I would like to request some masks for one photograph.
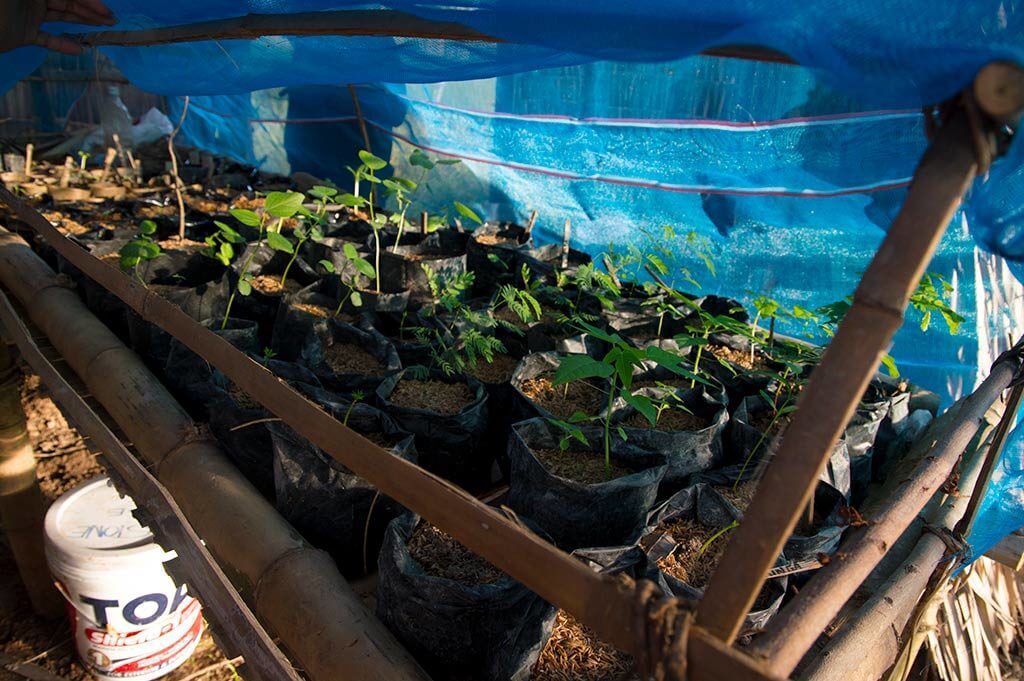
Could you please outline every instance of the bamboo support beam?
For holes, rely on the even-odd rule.
[[[910,554],[901,565],[801,673],[801,681],[833,681],[841,677],[844,681],[875,681],[889,668],[900,653],[904,630],[917,609],[918,602],[948,549],[944,540],[932,532],[923,532]],[[967,488],[978,479],[984,459],[985,443],[991,433],[990,426],[975,438],[964,457],[960,469],[960,482]],[[968,497],[961,495],[948,495],[940,506],[929,515],[929,522],[934,528],[951,529],[964,513]]]
[[[697,623],[730,644],[734,640],[767,575],[811,497],[817,479],[834,445],[851,417],[896,330],[902,325],[904,310],[939,241],[978,169],[972,135],[963,112],[958,111],[940,131],[918,166],[904,204],[855,291],[853,304],[812,374],[774,459],[767,467],[745,516],[748,520],[736,530],[698,608]]]

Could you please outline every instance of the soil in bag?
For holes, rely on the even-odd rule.
[[[677,492],[651,514],[650,527],[640,542],[650,558],[661,570],[671,593],[679,597],[694,600],[700,599],[725,551],[731,533],[741,518],[736,509],[725,502],[720,495],[710,493],[707,484],[698,483]],[[762,628],[779,609],[789,581],[784,577],[767,581],[758,596],[752,609],[746,617],[740,640],[747,639]],[[779,556],[779,562],[785,562],[784,556]]]
[[[557,545],[568,550],[583,547],[622,545],[636,540],[643,528],[666,469],[665,453],[646,449],[641,444],[621,439],[616,435],[609,437],[610,461],[606,462],[603,453],[603,429],[595,426],[583,426],[579,432],[590,444],[586,448],[575,441],[566,448],[561,447],[564,435],[557,427],[541,417],[514,424],[509,445],[510,463],[508,505],[516,511],[530,517],[554,539]]]
[[[206,404],[211,430],[227,454],[247,479],[267,498],[272,501],[275,497],[272,444],[267,425],[272,415],[260,404],[218,372],[214,373],[213,381],[222,390]],[[271,359],[265,363],[270,371],[304,392],[315,389],[318,384],[316,377],[306,369],[296,364]]]
[[[523,667],[513,674],[510,681],[636,681],[640,681],[631,656],[598,639],[593,632],[565,611],[559,610],[536,658],[529,667]],[[633,580],[646,579],[652,580],[667,594],[668,588],[659,570],[638,546],[584,549],[573,552],[573,556],[585,563],[594,570],[604,574],[627,576]]]
[[[522,226],[510,222],[496,223],[489,222],[474,229],[466,246],[467,270],[474,273],[474,290],[483,295],[491,293],[503,282],[518,278],[518,274],[514,269],[516,251],[529,249],[532,244],[530,233]]]
[[[592,379],[573,381],[563,385],[554,385],[554,378],[562,357],[554,352],[527,354],[516,368],[510,382],[517,394],[516,415],[521,421],[538,416],[563,420],[568,420],[578,412],[590,416],[596,415],[606,408],[608,397],[608,382]]]
[[[224,390],[224,384],[215,380],[215,374],[220,374],[209,363],[178,340],[172,338],[164,370],[165,381],[179,399],[189,407],[194,409],[204,407],[211,400],[222,395]],[[201,325],[228,341],[236,348],[242,352],[258,355],[260,351],[257,326],[254,321],[231,318],[226,320],[218,319],[203,319]]]
[[[379,560],[379,579],[377,595],[377,615],[428,671],[437,678],[454,678],[494,681],[507,681],[515,671],[529,665],[550,626],[554,608],[528,589],[468,550],[451,537],[412,514],[398,516],[388,527]],[[529,526],[530,520],[520,518]]]
[[[325,387],[341,392],[351,392],[357,390],[370,394],[379,386],[384,377],[401,369],[401,364],[397,351],[385,337],[370,326],[359,327],[334,319],[329,319],[311,326],[301,343],[298,362],[313,370]]]
[[[313,545],[330,553],[346,577],[362,576],[374,569],[387,524],[405,510],[399,504],[281,422],[268,423],[273,449],[274,482],[277,508]],[[317,392],[317,402],[337,419],[391,454],[415,463],[416,455],[412,436],[402,432],[393,421],[378,409],[363,403],[344,402],[323,392]]]
[[[617,399],[613,407],[612,422],[615,427],[620,427],[628,440],[635,442],[646,448],[664,453],[668,464],[661,488],[662,496],[675,492],[685,484],[690,475],[721,465],[724,461],[723,433],[729,421],[724,394],[721,390],[715,391],[699,384],[696,388],[647,387],[634,390],[632,394],[644,397],[652,401],[658,412],[654,425],[641,413],[621,399]]]
[[[441,374],[424,374],[418,370],[404,369],[385,378],[378,388],[376,394],[383,410],[397,422],[400,428],[415,435],[420,464],[427,469],[469,490],[480,489],[489,485],[494,453],[485,451],[480,446],[488,424],[489,409],[487,391],[475,378],[464,376],[447,377]]]
[[[837,548],[850,516],[844,495],[829,482],[819,480],[815,489],[813,518],[810,524],[801,521],[786,543],[783,552],[789,560],[800,560],[814,558],[820,554],[831,555]],[[693,481],[708,484],[706,494],[717,495],[741,515],[745,513],[756,491],[758,482],[755,467],[740,464],[696,475]]]

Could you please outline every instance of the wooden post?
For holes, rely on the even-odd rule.
[[[420,217],[420,231],[422,235],[426,235],[428,232],[428,228],[429,220],[427,211],[422,211]]]
[[[28,143],[25,149],[25,163],[24,174],[26,178],[31,177],[32,173],[32,169],[34,152],[34,144]]]
[[[806,386],[774,460],[768,465],[742,523],[733,535],[698,607],[697,623],[726,642],[733,642],[766,577],[812,495],[818,478],[838,437],[850,419],[891,338],[903,322],[903,312],[940,239],[978,170],[974,140],[963,111],[957,110],[938,135],[920,162],[903,206],[854,293],[854,301]]]
[[[20,388],[21,376],[11,357],[6,341],[0,337],[0,518],[18,569],[35,611],[41,615],[56,616],[63,611],[61,599],[50,578],[43,548],[43,526],[46,507],[37,481],[36,462],[26,429],[26,418],[21,402]]]

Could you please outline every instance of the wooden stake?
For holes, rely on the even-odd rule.
[[[129,162],[129,157],[126,153],[118,133],[112,133],[112,139],[117,150],[121,167],[131,169],[134,167]]]
[[[59,181],[59,188],[65,188],[69,187],[70,183],[72,170],[74,166],[74,162],[71,156],[66,156],[65,162],[63,168]]]
[[[112,147],[108,147],[104,156],[103,167],[99,180],[101,183],[106,181],[109,176],[112,164],[118,152]]]
[[[535,208],[534,210],[532,210],[527,223],[525,230],[525,235],[529,238],[535,225],[538,216],[538,212]]]
[[[428,232],[428,223],[429,225],[428,212],[426,211],[422,211],[420,217],[420,230],[422,235],[426,235]]]
[[[903,311],[940,239],[975,176],[978,167],[972,135],[963,112],[958,110],[939,133],[920,162],[903,206],[854,293],[854,301],[802,393],[795,413],[773,461],[768,465],[742,523],[734,533],[698,607],[697,623],[730,644],[735,638],[765,579],[814,491],[818,477],[841,432],[850,419],[895,331],[902,325]],[[790,649],[801,655],[805,650],[803,638]],[[820,626],[809,640],[812,642],[825,624],[815,620]]]
[[[752,644],[751,649],[769,660],[769,667],[778,675],[788,675],[855,591],[946,480],[977,432],[986,412],[1009,384],[1019,365],[1019,360],[1009,359],[996,365],[989,376],[970,397],[964,401],[956,415],[956,425],[936,439],[929,455],[924,457],[911,476],[891,494],[885,506],[871,518],[870,524],[849,537],[841,548],[842,560],[834,560],[824,567],[772,621],[765,632]]]
[[[172,178],[178,207],[179,226],[178,237],[181,241],[185,239],[186,219],[184,202],[182,189],[183,185],[179,175],[177,159],[176,153],[174,149],[174,140],[177,134],[180,130],[187,116],[190,100],[189,96],[185,96],[183,102],[183,108],[178,123],[169,136],[167,143],[168,151],[171,161]]]
[[[354,85],[349,84],[348,89],[352,99],[357,120],[363,139],[364,147],[368,152],[373,153],[367,128],[358,96],[355,89]]]
[[[32,173],[34,150],[34,144],[28,143],[25,149],[25,162],[24,175],[27,177],[31,177]]]

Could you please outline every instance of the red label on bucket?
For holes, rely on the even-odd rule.
[[[202,618],[197,617],[192,627],[177,641],[173,643],[165,649],[143,658],[132,660],[122,663],[114,662],[114,666],[104,673],[108,676],[129,678],[143,676],[148,676],[165,668],[176,666],[182,659],[191,655],[192,651],[202,632]]]

